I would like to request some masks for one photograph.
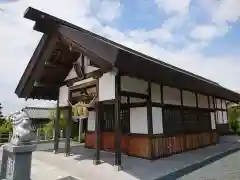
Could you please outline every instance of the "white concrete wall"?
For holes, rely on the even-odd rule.
[[[148,94],[148,84],[147,82],[143,80],[130,77],[126,76],[121,76],[121,90],[130,92],[134,92],[144,94]]]
[[[95,124],[96,116],[96,112],[94,111],[89,111],[89,116],[87,122],[88,120],[87,125],[87,130],[90,131],[94,131],[95,129]]]
[[[183,90],[182,92],[183,96],[183,105],[186,106],[195,107],[197,106],[196,99],[196,94],[194,92],[186,91]]]
[[[161,103],[161,88],[159,84],[151,83],[151,98],[152,102]]]
[[[221,100],[220,99],[216,99],[216,108],[221,109]]]
[[[59,104],[60,108],[62,106],[68,106],[68,87],[66,86],[62,86],[61,88],[60,86],[59,93]]]
[[[196,95],[198,96],[198,107],[201,108],[209,108],[208,103],[208,97],[205,95],[200,94]]]
[[[148,134],[147,116],[147,108],[145,107],[138,107],[136,108],[130,108],[130,131],[131,133],[135,133]]]
[[[99,101],[102,101],[115,99],[115,77],[114,73],[110,72],[104,74],[103,75],[99,80]]]
[[[152,116],[153,130],[153,134],[161,134],[163,133],[163,129],[162,114],[162,108],[158,107],[152,107]]]
[[[216,128],[216,123],[215,119],[214,112],[212,112],[210,113],[211,119],[211,126],[212,130],[215,130]]]
[[[216,111],[217,123],[218,124],[223,124],[223,120],[222,111]]]
[[[86,56],[84,56],[84,62],[85,60],[84,65],[85,63],[84,70],[85,68],[85,73],[89,73],[98,69],[100,69],[93,66],[90,66],[89,63],[90,59]],[[75,72],[74,68],[72,68],[69,73],[67,77],[66,76],[65,80],[73,79],[71,78],[76,78],[77,76],[76,72]],[[81,56],[80,56],[77,61],[79,63],[81,63]]]
[[[224,124],[228,123],[228,121],[227,112],[225,111],[223,111],[223,122]]]
[[[224,109],[228,108],[226,106],[226,100],[222,100],[222,108]]]
[[[181,97],[180,90],[175,88],[167,87],[169,86],[164,86],[163,89],[163,94],[164,104],[170,104],[177,105],[181,105]]]
[[[99,69],[99,68],[92,66],[90,66],[90,59],[86,56],[84,56],[85,65],[84,69],[85,67],[85,73],[89,73]]]

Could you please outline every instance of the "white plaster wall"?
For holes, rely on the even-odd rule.
[[[90,131],[94,131],[95,130],[95,126],[96,112],[94,111],[89,111],[89,113],[87,125],[87,130]]]
[[[196,107],[197,103],[196,105],[196,94],[192,92],[188,91],[182,91],[183,95],[183,105],[185,106]]]
[[[220,99],[216,99],[216,107],[219,109],[221,109],[221,100]]]
[[[170,104],[177,105],[181,105],[181,99],[180,90],[175,88],[167,87],[169,86],[164,86],[163,89],[163,94],[164,104]]]
[[[94,71],[98,69],[99,69],[99,68],[92,66],[90,66],[90,59],[86,56],[84,56],[85,66],[85,73],[89,73]]]
[[[115,77],[114,73],[110,72],[106,73],[104,73],[102,77],[99,80],[99,101],[102,101],[115,99]]]
[[[84,70],[85,68],[85,73],[89,73],[98,69],[99,69],[99,68],[92,66],[89,65],[89,63],[90,59],[86,56],[84,56],[84,62],[85,60],[84,64],[85,64]],[[75,72],[74,68],[72,68],[69,73],[67,77],[66,76],[65,80],[73,79],[71,78],[76,78],[77,76],[76,72]],[[81,61],[81,56],[80,56],[77,61],[79,64]]]
[[[226,100],[222,100],[222,108],[225,109],[226,109]]]
[[[217,119],[217,124],[223,124],[223,120],[222,111],[216,111],[217,117],[216,115]]]
[[[208,103],[208,97],[204,95],[200,94],[198,94],[198,106],[201,108],[209,108]]]
[[[161,88],[159,84],[151,83],[151,98],[152,102],[162,103],[161,102]]]
[[[147,108],[145,107],[138,107],[136,108],[130,108],[130,131],[131,133],[135,133],[148,134],[147,117]]]
[[[152,116],[153,130],[153,134],[159,134],[163,133],[163,129],[162,114],[162,108],[158,107],[153,107],[152,110]]]
[[[65,79],[66,80],[72,79],[77,77],[77,75],[74,69],[75,68],[72,68],[69,73]]]
[[[147,94],[148,84],[146,81],[130,77],[126,76],[121,76],[121,90],[126,91],[139,93],[143,94]]]
[[[62,106],[67,106],[68,104],[68,87],[66,86],[62,86],[61,88],[60,86],[59,93],[59,104],[60,108]]]
[[[214,107],[214,100],[212,96],[209,96],[210,108],[213,109]]]
[[[212,112],[210,113],[211,119],[211,126],[212,130],[215,130],[216,128],[216,123],[215,119],[214,112]]]
[[[139,103],[146,102],[146,99],[137,98],[133,97],[130,97],[130,103]]]
[[[224,124],[228,123],[228,121],[227,112],[225,110],[223,113],[223,122]]]

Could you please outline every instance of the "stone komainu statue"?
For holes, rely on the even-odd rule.
[[[12,122],[13,130],[13,134],[10,143],[12,143],[14,145],[28,144],[29,143],[33,140],[35,139],[35,134],[33,131],[32,123],[31,120],[26,112],[21,110],[21,111],[18,112],[14,114],[9,117],[11,122]]]

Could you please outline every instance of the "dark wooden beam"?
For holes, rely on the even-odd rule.
[[[153,129],[152,114],[152,102],[151,95],[152,97],[151,88],[151,82],[148,81],[148,92],[147,107],[147,118],[148,130],[148,134],[150,138],[150,144],[151,154],[151,158],[154,158],[154,154],[153,147],[152,139],[151,139],[153,135]]]
[[[69,115],[67,115],[66,130],[65,146],[65,156],[70,156],[70,139],[71,135],[72,121],[72,108],[70,104],[68,106],[67,112],[68,110],[67,114]],[[68,95],[68,99],[71,103],[71,92],[69,89]]]
[[[59,99],[59,92],[58,95],[56,110],[56,116],[54,120],[55,120],[54,123],[54,153],[57,153],[59,148],[59,144],[60,128],[60,114]]]
[[[164,100],[163,89],[163,84],[160,85],[161,93],[160,91],[161,95],[161,104],[164,104]]]
[[[121,96],[119,92],[120,92],[120,84],[121,86],[120,76],[119,72],[118,72],[115,78],[115,165],[118,171],[122,169],[121,154],[121,127],[120,114],[120,110]]]
[[[100,117],[100,104],[98,101],[95,107],[95,111],[96,117],[95,122],[95,126],[96,142],[96,148],[95,157],[94,164],[97,165],[101,163],[100,160],[100,151],[101,143],[100,145],[101,138],[101,134],[100,130],[101,132]],[[99,98],[99,80],[98,78],[96,86],[97,95]]]
[[[70,79],[65,81],[64,84],[68,85],[66,86],[71,86],[76,82],[86,79],[91,78],[98,78],[102,76],[103,72],[102,73],[100,69],[97,70],[89,73],[88,73],[84,75],[84,78],[78,77]]]
[[[148,95],[144,94],[142,94],[134,92],[120,91],[120,96],[126,96],[138,98],[144,99],[148,99]]]

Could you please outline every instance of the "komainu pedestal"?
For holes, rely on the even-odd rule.
[[[13,127],[13,135],[11,139],[10,143],[3,145],[2,161],[1,168],[1,179],[8,180],[30,180],[31,172],[31,168],[32,152],[36,150],[37,146],[37,145],[30,144],[32,140],[35,139],[31,121],[27,113],[23,111],[19,111],[11,116],[9,118],[12,123]]]
[[[1,179],[8,180],[30,180],[31,172],[31,168],[32,152],[36,150],[37,146],[38,145],[21,145],[17,146],[10,143],[3,146],[2,166],[1,167]]]

